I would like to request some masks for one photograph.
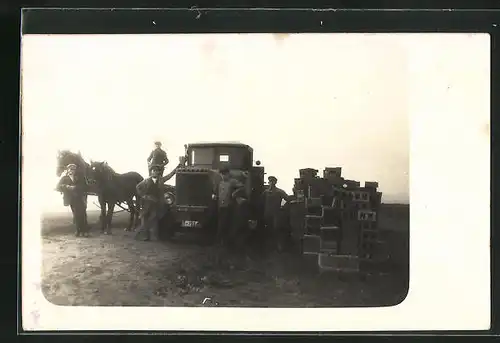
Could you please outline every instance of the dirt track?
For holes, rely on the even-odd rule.
[[[321,276],[310,273],[301,258],[286,254],[265,257],[260,256],[244,257],[231,256],[187,239],[175,243],[141,242],[133,240],[133,233],[127,233],[120,229],[126,222],[125,214],[117,214],[113,236],[100,235],[95,229],[91,238],[74,238],[69,214],[46,216],[43,221],[43,291],[46,298],[56,305],[145,306],[201,306],[204,299],[209,298],[220,306],[299,307],[370,306],[398,304],[405,296],[407,288],[407,271],[396,268],[387,275],[374,277],[364,280],[339,280],[327,275]],[[96,215],[89,212],[90,223],[96,222]]]

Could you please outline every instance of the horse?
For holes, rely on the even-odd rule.
[[[131,231],[137,227],[139,222],[139,199],[136,188],[137,184],[145,179],[137,172],[129,172],[121,174],[116,172],[104,161],[91,161],[90,167],[93,177],[96,183],[99,204],[101,209],[100,222],[101,220],[101,231],[105,234],[111,234],[111,224],[115,205],[126,202],[130,213],[130,218],[129,223],[125,231]],[[134,197],[137,204],[134,204]]]
[[[76,153],[72,152],[68,150],[59,150],[57,153],[57,162],[56,173],[57,177],[61,177],[66,168],[69,164],[76,164],[76,171],[75,175],[79,178],[83,178],[88,188],[88,194],[96,194],[95,183],[89,176],[90,174],[90,165],[83,158],[80,152]],[[84,199],[87,200],[87,198]]]

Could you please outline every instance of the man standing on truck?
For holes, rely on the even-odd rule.
[[[283,190],[275,186],[277,183],[277,178],[273,176],[268,176],[269,187],[263,192],[264,202],[264,215],[266,230],[266,235],[269,239],[271,244],[280,252],[283,248],[284,239],[283,234],[280,230],[280,212],[283,199],[288,202],[289,198],[288,194]]]
[[[233,231],[233,214],[235,198],[237,194],[244,185],[236,179],[231,177],[228,167],[223,166],[220,170],[220,173],[222,177],[217,189],[218,211],[218,219],[217,242],[222,246],[227,245],[228,243],[229,234]]]
[[[151,175],[153,165],[157,165],[165,167],[169,162],[166,152],[161,148],[162,144],[159,140],[154,143],[155,144],[155,148],[150,154],[147,160],[149,173]]]

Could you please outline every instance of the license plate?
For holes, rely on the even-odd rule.
[[[193,221],[186,220],[182,221],[182,227],[187,227],[192,228],[197,227],[199,226],[199,222],[197,221]]]

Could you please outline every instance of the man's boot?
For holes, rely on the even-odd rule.
[[[150,240],[155,241],[160,241],[159,232],[159,226],[157,221],[155,219],[155,221],[152,225],[149,231],[150,233]]]
[[[150,239],[150,235],[149,228],[147,227],[149,224],[147,220],[146,221],[144,217],[142,218],[141,219],[141,224],[138,228],[136,232],[135,238],[136,240],[145,241],[149,241]]]

